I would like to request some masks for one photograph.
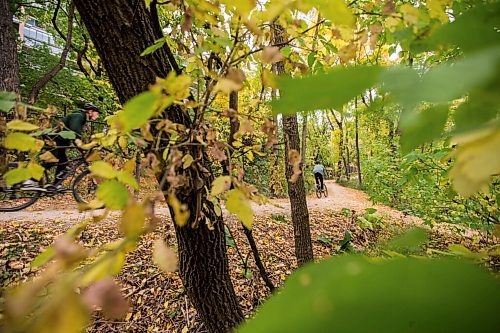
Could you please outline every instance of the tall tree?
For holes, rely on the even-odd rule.
[[[17,95],[19,95],[19,65],[17,57],[16,42],[16,36],[14,32],[12,8],[10,0],[0,0],[0,92],[5,91],[13,92]],[[3,143],[6,123],[6,118],[4,113],[0,111],[0,170],[2,170],[6,164],[6,152],[3,147]]]
[[[212,332],[226,332],[242,321],[243,317],[230,279],[222,217],[217,215],[211,202],[207,200],[205,186],[210,187],[213,179],[210,163],[203,148],[198,145],[187,145],[184,152],[200,160],[207,172],[189,169],[187,184],[177,190],[176,195],[181,202],[189,203],[190,216],[185,227],[180,227],[174,223],[179,252],[180,274],[188,295],[207,329]],[[144,1],[110,0],[99,0],[93,1],[75,0],[75,4],[87,28],[121,103],[146,90],[150,84],[154,83],[157,77],[164,77],[177,66],[173,61],[172,54],[166,43],[162,48],[151,54],[140,58],[141,52],[156,41],[156,35],[152,15],[147,9]],[[164,117],[189,128],[194,125],[187,112],[178,106],[167,108]],[[169,205],[171,215],[175,218],[174,209]],[[168,190],[169,185],[166,181],[162,190]],[[213,231],[208,228],[213,225]]]
[[[294,170],[294,166],[290,160],[290,153],[297,152],[301,152],[297,117],[296,115],[283,116],[283,127],[285,146],[285,171],[288,187],[289,200],[290,198],[292,221],[294,229],[295,251],[298,267],[314,259],[313,255],[312,246],[309,223],[309,219],[303,175],[302,174],[302,165],[303,161],[299,162],[300,174],[296,175]],[[285,41],[285,32],[283,27],[275,23],[273,26],[273,44],[283,44]],[[283,60],[274,64],[275,71],[279,76],[285,73]],[[300,154],[297,158],[300,160]]]

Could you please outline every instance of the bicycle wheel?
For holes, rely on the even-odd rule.
[[[317,198],[321,198],[321,191],[320,191],[318,186],[316,184],[315,186],[315,190]]]
[[[73,196],[77,202],[87,204],[91,201],[96,197],[96,192],[98,184],[96,180],[91,177],[91,173],[89,170],[85,170],[76,177],[73,183],[72,188]]]
[[[27,188],[23,190],[23,184],[15,184],[11,186],[7,186],[3,180],[1,180],[0,189],[0,212],[12,212],[16,211],[21,210],[30,206],[36,202],[40,197],[42,192],[39,190],[35,190]],[[32,187],[41,187],[39,181],[33,181]]]
[[[325,183],[324,188],[323,194],[325,198],[328,197],[328,190],[326,185]]]

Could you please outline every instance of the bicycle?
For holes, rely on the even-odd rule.
[[[86,155],[79,148],[80,156],[69,160],[64,164],[72,166],[65,170],[63,175],[54,182],[50,182],[50,178],[49,170],[58,165],[58,163],[42,163],[45,169],[42,177],[39,181],[35,180],[26,181],[9,186],[7,186],[3,178],[0,181],[0,212],[12,212],[24,209],[32,205],[40,198],[45,196],[50,197],[68,192],[72,192],[74,199],[79,203],[87,204],[95,197],[95,193],[98,185],[96,180],[90,176],[89,163],[86,159]],[[17,162],[8,163],[6,171],[17,168],[20,164]],[[63,184],[67,179],[71,179],[69,187],[64,187]],[[76,148],[73,145],[66,148]],[[90,155],[90,150],[87,155]]]
[[[321,198],[322,194],[323,194],[325,198],[328,197],[328,191],[326,185],[327,184],[323,184],[323,189],[319,188],[321,187],[320,184],[316,184],[315,186],[315,190],[317,198]]]

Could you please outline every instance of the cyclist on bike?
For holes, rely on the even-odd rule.
[[[316,183],[317,187],[319,184],[322,191],[324,188],[324,179],[326,176],[326,170],[324,166],[319,162],[321,161],[316,161],[314,166],[313,171],[315,178]]]
[[[87,121],[94,121],[99,117],[100,111],[99,107],[91,103],[85,103],[82,108],[77,110],[61,119],[59,122],[63,129],[73,131],[76,135],[76,139],[81,139],[83,128]],[[58,135],[54,140],[57,147],[53,150],[53,155],[59,160],[56,169],[56,182],[64,176],[64,172],[67,166],[68,159],[66,153],[68,146],[70,146],[73,140],[66,139]]]

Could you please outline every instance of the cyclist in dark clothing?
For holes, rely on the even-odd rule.
[[[100,110],[97,106],[91,103],[85,103],[82,109],[75,110],[74,112],[64,117],[60,122],[64,130],[69,130],[75,132],[76,138],[81,139],[81,137],[84,126],[88,120],[94,121],[99,117]],[[62,177],[67,166],[68,159],[66,153],[68,146],[70,146],[73,140],[68,139],[58,136],[54,139],[57,147],[53,152],[54,156],[59,160],[56,169],[56,181]]]

